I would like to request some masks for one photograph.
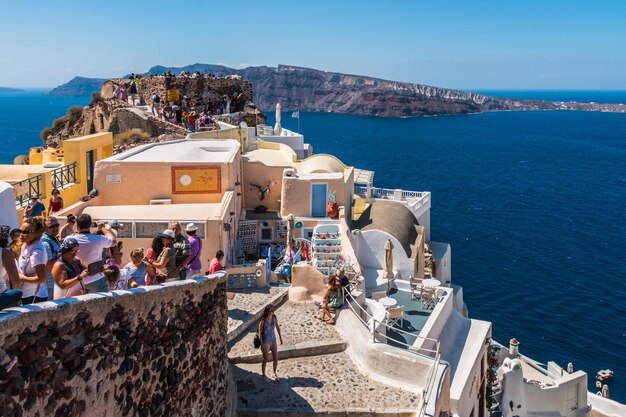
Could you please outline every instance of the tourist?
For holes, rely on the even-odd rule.
[[[121,268],[121,259],[122,255],[121,251],[123,243],[119,241],[116,243],[118,244],[106,249],[104,256],[105,261],[112,262],[120,268]],[[105,228],[110,230],[114,237],[117,239],[120,232],[123,229],[124,225],[115,219],[108,222],[105,226]]]
[[[170,229],[166,229],[157,237],[161,238],[163,244],[163,248],[157,260],[154,261],[147,259],[148,264],[155,268],[158,276],[157,280],[158,282],[179,280],[179,271],[176,267],[176,261],[174,245],[173,244],[175,240],[175,232]]]
[[[341,285],[334,275],[329,275],[327,291],[324,296],[322,304],[322,313],[319,320],[326,321],[328,324],[335,325],[335,320],[331,313],[343,305],[343,297],[341,287]]]
[[[182,228],[179,222],[170,222],[170,230],[174,231],[175,237],[173,243],[175,262],[176,272],[181,280],[186,279],[187,269],[187,265],[190,259],[190,245],[188,239],[181,234]]]
[[[39,200],[39,196],[35,194],[32,194],[30,200],[25,209],[24,214],[25,217],[29,218],[42,216],[46,209],[44,204]]]
[[[134,80],[130,82],[129,93],[132,107],[137,105],[137,96],[138,92],[137,85],[135,80]]]
[[[41,218],[36,217],[34,218],[26,218],[21,226],[22,242],[20,256],[18,261],[19,277],[22,282],[22,304],[24,305],[46,301],[48,297],[48,292],[46,284],[46,266],[47,260],[46,249],[41,242],[41,238],[45,230],[45,225]]]
[[[87,277],[89,273],[86,267],[76,256],[79,249],[79,243],[74,237],[68,237],[62,243],[59,250],[60,257],[55,263],[52,269],[52,276],[54,280],[54,294],[53,298],[56,300],[69,297],[80,295],[84,294],[84,287],[82,281]]]
[[[62,241],[69,236],[73,235],[75,232],[76,218],[77,217],[72,214],[68,214],[67,217],[67,223],[61,227],[61,228],[58,235],[59,240]]]
[[[109,292],[110,291],[117,289],[120,283],[120,270],[117,266],[113,265],[108,265],[103,271],[106,281]]]
[[[164,278],[160,281],[158,280],[162,278],[158,274],[155,268],[151,265],[150,261],[156,262],[160,255],[164,247],[162,239],[157,235],[153,240],[151,246],[148,250],[144,259],[144,261],[148,264],[147,268],[146,283],[148,285],[153,285],[164,282]]]
[[[19,257],[21,252],[22,241],[21,236],[21,230],[19,229],[13,229],[10,233],[11,242],[9,245],[10,248],[13,253],[16,260],[20,258]]]
[[[194,223],[190,223],[185,226],[185,231],[188,236],[188,239],[190,247],[190,256],[188,264],[189,273],[187,278],[191,279],[192,278],[199,277],[202,273],[201,252],[202,254],[202,240],[197,236],[197,232],[198,228]]]
[[[152,96],[152,104],[151,109],[154,116],[159,117],[160,97],[156,91],[155,91]]]
[[[148,272],[147,270],[148,264],[144,261],[145,255],[143,249],[135,249],[131,252],[130,257],[131,261],[127,264],[125,269],[127,270],[130,276],[129,283],[130,287],[135,288],[141,286],[146,285],[146,276]]]
[[[89,275],[84,279],[85,293],[107,292],[108,288],[103,272],[103,261],[102,254],[104,249],[109,248],[116,244],[116,239],[110,230],[106,229],[104,223],[100,222],[96,225],[98,234],[91,233],[92,218],[87,214],[81,214],[77,219],[78,232],[72,236],[76,239],[79,244],[79,249],[77,255],[87,267],[89,271]]]
[[[10,230],[10,226],[3,224],[0,228],[0,309],[2,309],[18,305],[21,301],[22,297],[22,292],[19,288],[21,283],[15,257],[12,251],[9,247]]]
[[[53,189],[52,192],[52,196],[49,201],[49,205],[47,213],[48,217],[49,216],[53,215],[60,211],[64,206],[64,204],[63,200],[60,196],[60,191],[57,189]]]
[[[224,256],[224,252],[222,250],[218,250],[216,253],[215,257],[210,261],[209,268],[206,274],[209,275],[213,274],[224,269],[224,268],[221,263]]]
[[[56,217],[50,216],[44,219],[45,231],[41,239],[41,242],[45,247],[48,260],[46,264],[46,282],[50,282],[54,281],[52,274],[52,269],[59,258],[60,254],[59,251],[61,243],[57,237],[59,230],[59,223]]]
[[[277,367],[278,363],[277,346],[275,331],[277,331],[279,336],[281,345],[283,344],[282,337],[278,321],[274,313],[276,308],[271,304],[265,307],[262,317],[258,324],[258,336],[261,343],[261,347],[263,355],[262,368],[262,373],[264,378],[267,378],[266,373],[266,364],[268,360],[268,354],[271,350],[273,361],[273,375],[274,379],[277,379]]]
[[[283,278],[287,282],[291,282],[291,273],[292,267],[296,260],[297,253],[295,248],[296,244],[294,239],[290,239],[284,252],[282,261],[277,265],[275,272]]]

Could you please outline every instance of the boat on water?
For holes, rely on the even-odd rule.
[[[16,226],[32,193],[45,197],[54,188],[61,190],[67,205],[55,215],[64,224],[69,214],[89,214],[95,222],[116,220],[127,226],[118,234],[127,252],[145,246],[173,220],[196,225],[204,244],[201,259],[208,259],[218,250],[224,250],[226,266],[231,267],[230,282],[244,287],[251,285],[290,284],[289,298],[295,302],[311,300],[330,275],[345,274],[350,282],[346,287],[344,307],[336,317],[336,330],[346,343],[346,353],[370,378],[419,395],[412,415],[478,417],[488,415],[510,417],[552,416],[573,417],[618,415],[624,407],[587,391],[588,374],[548,362],[545,366],[520,353],[520,342],[513,338],[506,347],[491,339],[492,323],[471,318],[463,297],[463,288],[453,282],[451,244],[431,240],[431,192],[380,188],[374,185],[375,173],[363,167],[349,167],[333,155],[315,154],[302,135],[280,126],[280,111],[277,107],[277,126],[234,126],[220,121],[218,131],[191,133],[184,139],[147,144],[113,155],[111,134],[105,133],[67,140],[62,149],[32,149],[28,168],[13,167],[13,177],[0,191],[3,217]],[[292,238],[297,241],[298,258],[285,263],[285,247]],[[611,378],[613,372],[606,370],[596,376],[603,381]]]

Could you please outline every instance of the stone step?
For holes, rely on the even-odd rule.
[[[278,345],[278,354],[279,360],[301,357],[322,355],[343,352],[346,348],[346,344],[342,339],[337,338],[321,341],[305,341],[289,345]],[[262,351],[259,349],[253,352],[248,352],[228,357],[231,363],[261,363],[263,358]]]
[[[231,342],[243,333],[253,324],[255,324],[261,317],[266,306],[270,304],[277,306],[281,304],[287,299],[288,293],[287,289],[282,289],[277,294],[267,298],[267,300],[261,305],[249,311],[245,311],[245,316],[234,325],[229,327],[227,333],[227,341]],[[231,307],[231,303],[229,303],[229,310]]]
[[[237,413],[238,417],[245,417],[264,416],[299,417],[321,416],[328,417],[366,417],[370,416],[385,417],[415,417],[419,415],[415,410],[407,409],[382,409],[360,408],[330,409],[324,409],[308,410],[284,408],[250,409],[246,408],[238,408]]]

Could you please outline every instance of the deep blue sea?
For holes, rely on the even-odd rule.
[[[350,165],[376,171],[375,186],[432,192],[431,239],[452,244],[453,283],[462,285],[470,317],[492,321],[494,338],[506,345],[512,336],[521,341],[521,352],[544,363],[552,359],[564,367],[570,362],[589,373],[589,388],[594,391],[595,372],[609,367],[617,373],[610,386],[612,398],[626,403],[626,184],[626,114],[571,112],[502,112],[473,115],[402,119],[365,117],[302,112],[301,131],[317,153],[332,153]],[[72,105],[85,105],[87,98],[47,97],[31,92],[24,94],[0,94],[0,162],[10,162],[13,156],[40,142],[38,132]],[[506,97],[626,103],[626,92],[516,91],[480,91]],[[297,122],[285,111],[282,118],[284,127],[296,130]],[[274,124],[273,114],[268,115],[268,123]]]

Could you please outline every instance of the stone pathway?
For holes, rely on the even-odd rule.
[[[320,311],[314,303],[297,303],[288,301],[278,308],[275,313],[280,326],[284,345],[294,345],[297,343],[311,341],[322,341],[332,339],[341,339],[334,326],[326,324],[317,319],[319,317]],[[254,353],[253,340],[256,329],[255,326],[250,326],[246,331],[245,335],[238,340],[231,348],[229,353],[229,357],[238,356],[247,353]]]
[[[282,412],[344,412],[350,414],[360,412],[366,415],[375,412],[397,415],[399,409],[401,415],[413,414],[418,408],[420,398],[418,394],[385,385],[372,380],[361,372],[346,353],[342,352],[328,355],[280,360],[278,367],[279,380],[266,382],[261,375],[261,364],[244,364],[230,365],[238,390],[238,409],[241,415],[253,415],[257,414],[278,415]],[[268,363],[268,374],[271,374],[271,363]]]
[[[229,334],[237,329],[237,327],[250,320],[254,319],[259,310],[262,311],[267,304],[273,299],[287,293],[289,287],[271,287],[267,288],[260,288],[236,290],[231,291],[236,294],[233,299],[227,301],[228,311],[228,332]]]

